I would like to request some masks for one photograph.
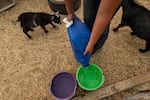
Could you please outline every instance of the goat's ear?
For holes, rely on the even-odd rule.
[[[59,12],[58,10],[55,14],[56,17],[61,17],[59,16]]]
[[[59,11],[58,10],[55,14],[55,15],[59,15]]]

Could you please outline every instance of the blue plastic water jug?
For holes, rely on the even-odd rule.
[[[84,52],[88,43],[90,36],[91,33],[86,23],[82,22],[81,21],[79,18],[76,17],[72,20],[74,21],[68,21],[66,17],[63,21],[66,23],[67,30],[71,45],[74,55],[77,61],[85,67],[89,65],[91,55],[89,54],[84,55]]]

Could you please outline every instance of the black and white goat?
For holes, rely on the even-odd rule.
[[[54,13],[56,14],[51,15],[47,13],[41,12],[23,12],[25,13],[21,13],[18,17],[18,20],[16,20],[20,22],[20,26],[22,27],[23,31],[28,37],[29,38],[31,39],[32,38],[28,33],[28,31],[34,31],[33,28],[37,26],[41,26],[41,29],[42,27],[45,33],[46,33],[48,32],[45,27],[45,25],[50,24],[55,28],[56,27],[53,23],[53,22],[59,24],[61,24],[61,20],[59,14],[59,12]]]

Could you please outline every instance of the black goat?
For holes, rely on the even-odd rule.
[[[123,11],[122,19],[121,22],[118,27],[114,28],[113,31],[117,31],[120,27],[127,26],[129,26],[132,30],[133,31],[129,34],[134,35],[140,38],[145,40],[146,41],[146,45],[145,49],[139,49],[139,52],[146,52],[150,50],[150,11],[143,6],[140,5],[136,3],[132,0],[123,0],[121,4]]]
[[[32,38],[28,33],[28,31],[34,31],[33,28],[37,26],[41,26],[43,29],[46,34],[48,32],[45,27],[45,25],[49,24],[50,23],[54,28],[56,27],[53,23],[53,22],[59,24],[61,24],[60,15],[59,17],[59,12],[56,12],[56,13],[52,15],[42,12],[26,12],[21,14],[20,14],[17,21],[18,21],[22,22],[20,24],[23,30],[23,31],[28,37],[29,38],[31,39]]]

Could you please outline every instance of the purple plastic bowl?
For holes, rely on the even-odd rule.
[[[75,77],[70,73],[68,72],[61,72],[57,74],[53,77],[53,78],[51,82],[50,91],[53,96],[58,100],[67,100],[71,98],[75,95],[77,84]]]

